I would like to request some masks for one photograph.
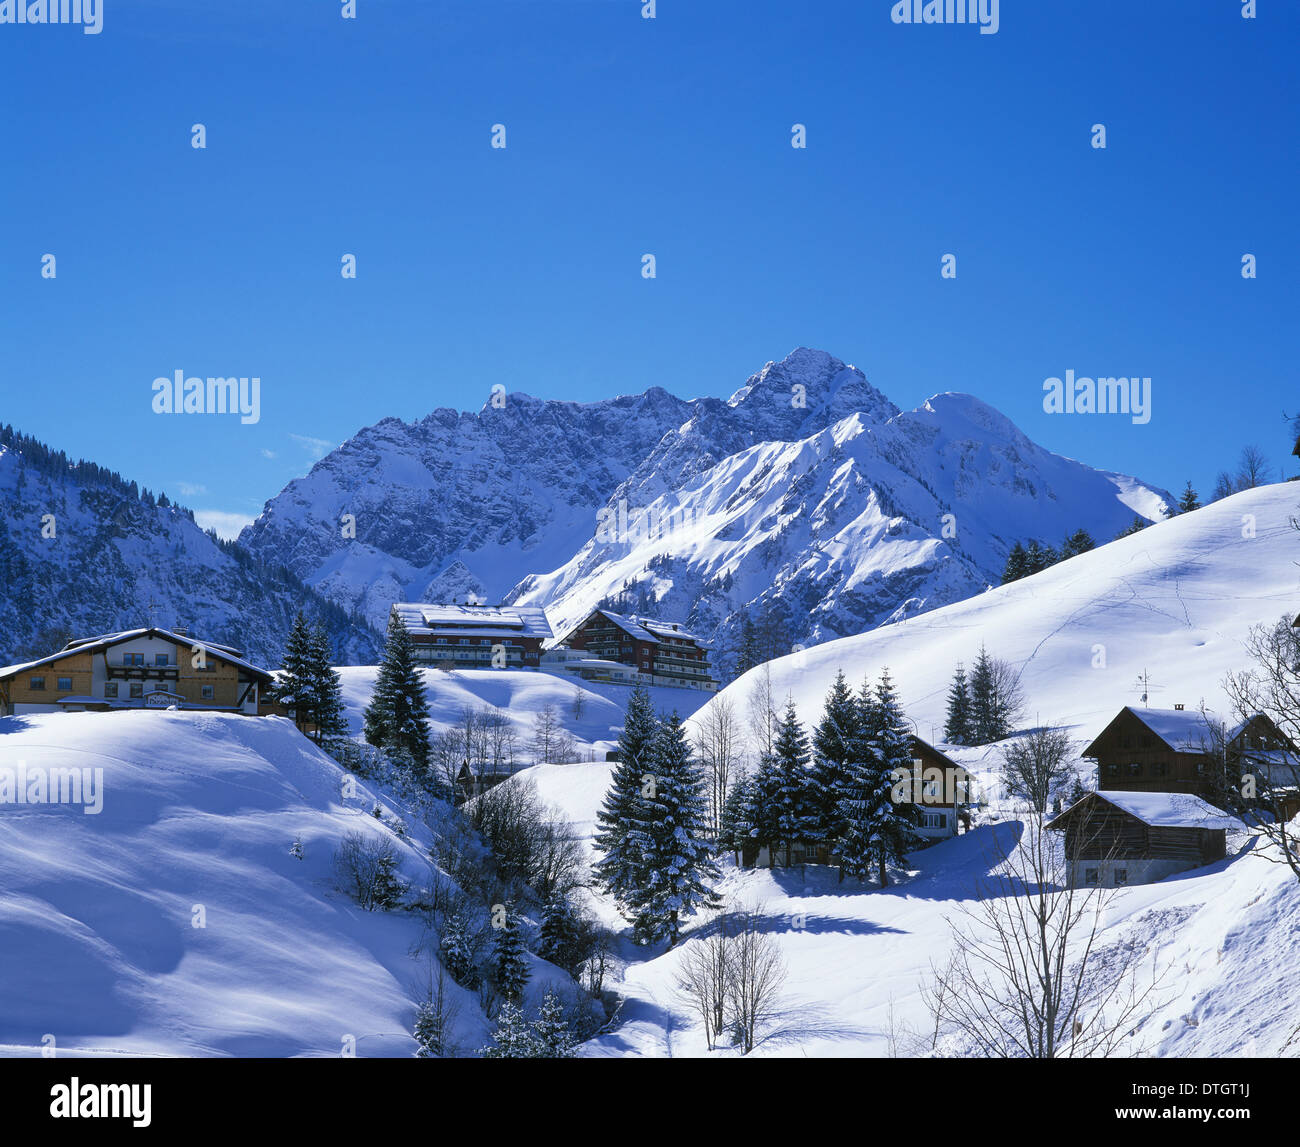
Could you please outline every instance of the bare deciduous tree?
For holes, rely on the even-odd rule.
[[[759,1031],[775,1014],[786,975],[786,967],[775,939],[763,927],[763,917],[752,911],[740,911],[731,916],[729,926],[729,971],[728,1002],[732,1022],[743,1053],[747,1054],[754,1049]]]
[[[725,1023],[725,1016],[732,979],[732,940],[727,927],[727,919],[725,915],[718,920],[714,931],[708,935],[694,939],[683,949],[676,978],[677,987],[702,1019],[708,1049],[713,1050]]]
[[[954,945],[948,964],[932,967],[932,978],[922,989],[939,1033],[954,1036],[964,1053],[987,1058],[1063,1058],[1136,1054],[1130,1040],[1150,1006],[1160,978],[1153,953],[1149,981],[1142,970],[1144,956],[1135,946],[1116,946],[1102,954],[1100,940],[1107,907],[1118,890],[1093,887],[1079,889],[1072,882],[1061,836],[1046,829],[1042,817],[1030,817],[1017,844],[1007,848],[1000,833],[994,832],[988,876],[978,881],[975,900],[959,902],[956,916],[949,921]]]
[[[737,763],[740,747],[740,733],[734,704],[728,696],[720,695],[711,701],[698,718],[697,752],[709,778],[709,810],[712,835],[716,841],[720,833],[720,819],[729,788],[731,775]]]
[[[1227,794],[1232,811],[1240,815],[1277,848],[1257,854],[1287,865],[1300,880],[1300,829],[1285,816],[1300,795],[1300,760],[1284,746],[1280,751],[1246,747],[1227,755],[1227,771],[1235,786]],[[1291,746],[1300,746],[1300,631],[1292,627],[1285,616],[1272,625],[1258,625],[1251,630],[1246,644],[1254,665],[1226,677],[1222,685],[1238,718],[1243,721],[1256,715],[1268,717]]]
[[[779,721],[775,691],[771,676],[770,664],[764,663],[754,675],[754,683],[748,696],[748,711],[750,740],[756,756],[770,755],[773,751]]]
[[[1002,781],[1009,793],[1028,802],[1037,813],[1045,813],[1051,801],[1075,775],[1072,765],[1073,744],[1066,730],[1058,726],[1045,726],[1018,737],[1003,748]]]

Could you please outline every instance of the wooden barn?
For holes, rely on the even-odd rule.
[[[1083,756],[1098,762],[1098,791],[1179,792],[1209,797],[1217,793],[1223,778],[1215,773],[1216,746],[1222,742],[1222,734],[1204,714],[1179,707],[1172,709],[1124,708],[1083,752]]]
[[[1176,873],[1210,864],[1226,857],[1226,831],[1240,823],[1195,795],[1180,793],[1110,791],[1090,793],[1054,819],[1046,827],[1063,832],[1071,880],[1075,887],[1112,887],[1155,882]]]

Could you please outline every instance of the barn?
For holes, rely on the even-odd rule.
[[[1090,793],[1054,819],[1046,827],[1063,832],[1071,879],[1075,887],[1107,887],[1152,883],[1179,872],[1206,865],[1225,858],[1227,829],[1242,827],[1238,821],[1196,796],[1188,793],[1109,791]]]

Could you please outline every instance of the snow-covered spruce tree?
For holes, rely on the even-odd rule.
[[[818,820],[812,773],[809,768],[810,752],[808,738],[798,717],[792,698],[788,698],[785,712],[780,722],[775,747],[776,770],[775,829],[778,839],[784,848],[786,866],[790,863],[791,846],[796,842],[809,840],[817,834]]]
[[[476,960],[478,947],[476,930],[465,905],[460,905],[447,916],[440,935],[439,956],[444,967],[456,982],[471,990],[478,987],[478,974]]]
[[[947,743],[953,745],[968,745],[972,743],[972,716],[970,692],[963,664],[958,662],[949,692],[944,736]]]
[[[520,1009],[508,1000],[502,1004],[497,1017],[497,1029],[493,1037],[493,1044],[479,1051],[482,1058],[536,1058],[539,1053],[535,1034],[531,1026],[527,1024]]]
[[[347,736],[348,728],[343,700],[341,678],[332,665],[332,651],[328,633],[324,626],[319,624],[312,629],[310,636],[312,686],[316,701],[314,716],[317,741],[332,737]]]
[[[631,692],[618,745],[619,760],[612,773],[611,786],[596,817],[595,845],[602,855],[595,865],[596,874],[605,891],[621,901],[630,888],[639,881],[641,857],[627,847],[627,835],[634,823],[639,823],[642,810],[642,789],[651,770],[651,752],[657,725],[648,691],[638,684]]]
[[[1194,489],[1190,480],[1188,480],[1184,490],[1180,497],[1177,509],[1179,513],[1188,513],[1201,508],[1199,497]],[[1300,446],[1300,439],[1297,444]]]
[[[507,1000],[520,1001],[529,977],[526,950],[519,917],[512,904],[506,903],[499,927],[494,927],[493,964],[493,974],[495,986]]]
[[[815,839],[834,845],[843,835],[843,820],[839,808],[839,803],[848,775],[849,756],[853,739],[858,734],[859,709],[841,670],[829,690],[821,719],[813,736],[813,796],[818,814]]]
[[[707,796],[704,778],[692,756],[691,748],[680,720],[675,714],[660,723],[652,748],[653,783],[647,786],[642,820],[629,832],[626,845],[641,861],[636,885],[627,892],[627,910],[637,941],[645,943],[666,937],[671,948],[678,940],[683,920],[702,907],[716,907],[719,902],[708,882],[719,875],[707,836]]]
[[[1080,779],[1076,776],[1073,781],[1066,799],[1066,808],[1071,807],[1087,796],[1089,791],[1082,783]]]
[[[534,1055],[539,1058],[574,1058],[576,1054],[576,1042],[559,996],[553,987],[546,992],[537,1020],[532,1025],[535,1049]]]
[[[887,863],[901,863],[918,842],[915,826],[918,809],[913,802],[894,799],[898,781],[906,776],[909,794],[913,762],[912,746],[907,721],[887,668],[882,673],[876,692],[873,734],[886,788],[884,805],[878,805],[874,831],[875,838],[874,847],[881,887],[888,886]]]
[[[272,699],[292,712],[297,727],[301,731],[314,720],[318,708],[316,656],[311,630],[301,610],[296,616],[290,631],[279,673],[271,690]]]
[[[742,775],[731,784],[724,802],[720,819],[719,848],[732,851],[737,865],[742,864],[744,851],[748,845],[752,826],[750,822],[750,810],[752,782],[748,777]]]
[[[431,1000],[424,1000],[418,1007],[412,1033],[418,1045],[415,1056],[419,1058],[437,1058],[437,1052],[433,1049],[438,1036],[436,1021]]]
[[[368,743],[387,749],[406,751],[421,770],[427,770],[430,754],[427,701],[423,681],[413,659],[409,635],[401,619],[395,614],[390,616],[385,650],[370,703],[364,714],[364,735]]]
[[[556,888],[546,902],[539,928],[537,947],[537,954],[542,958],[575,975],[583,960],[583,954],[580,950],[581,932],[580,921],[567,895]]]
[[[776,867],[780,836],[779,821],[782,778],[779,760],[775,754],[775,741],[772,752],[761,752],[750,787],[745,818],[749,826],[749,836],[751,847],[757,849],[767,849],[771,866]]]

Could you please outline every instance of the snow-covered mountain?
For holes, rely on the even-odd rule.
[[[729,399],[680,400],[662,390],[590,404],[541,401],[515,393],[472,414],[441,410],[412,425],[391,418],[360,432],[271,501],[240,539],[253,553],[285,566],[328,597],[380,624],[393,600],[428,600],[469,593],[546,606],[558,635],[603,600],[685,621],[731,647],[743,613],[774,615],[787,641],[811,645],[962,599],[998,581],[1011,544],[1031,537],[1054,545],[1079,527],[1106,541],[1138,515],[1157,520],[1172,501],[1167,492],[1129,477],[1095,470],[1037,447],[1000,413],[968,394],[944,394],[903,413],[854,368],[823,352],[802,348],[754,375]]]
[[[185,625],[195,634],[242,649],[255,663],[278,665],[284,641],[298,608],[326,624],[340,663],[374,663],[381,644],[381,636],[281,568],[260,562],[235,545],[218,543],[195,523],[189,511],[139,490],[135,483],[90,464],[70,462],[66,457],[7,429],[0,447],[0,501],[5,507],[0,529],[0,665],[47,654],[74,638],[136,627],[152,620],[167,626]]]

